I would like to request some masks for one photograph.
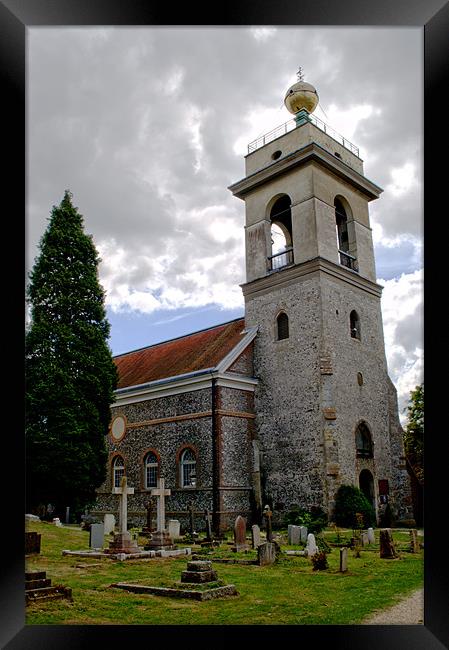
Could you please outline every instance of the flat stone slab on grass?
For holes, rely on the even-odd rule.
[[[239,595],[234,585],[226,585],[200,591],[192,589],[184,589],[157,587],[142,585],[123,583],[115,583],[109,586],[126,590],[131,592],[179,598],[185,598],[203,601],[230,596],[235,596]]]
[[[65,555],[81,557],[104,558],[123,561],[124,560],[148,559],[156,557],[173,557],[187,555],[191,555],[191,548],[185,548],[181,549],[152,551],[142,551],[138,553],[106,553],[95,551],[77,551],[63,550],[61,555]]]

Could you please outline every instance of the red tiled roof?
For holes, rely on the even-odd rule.
[[[244,336],[243,332],[245,325],[244,317],[215,327],[211,328],[114,357],[119,375],[118,389],[124,388],[217,366],[222,359],[235,347]]]

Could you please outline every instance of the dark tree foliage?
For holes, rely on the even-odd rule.
[[[40,253],[31,272],[27,295],[31,310],[31,323],[26,335],[26,494],[28,512],[43,504],[52,503],[60,515],[68,505],[74,514],[95,501],[95,490],[105,479],[107,455],[105,439],[110,420],[110,408],[117,383],[117,372],[107,343],[110,329],[104,306],[104,292],[98,280],[99,257],[91,237],[84,233],[82,216],[72,204],[72,194],[67,190],[61,204],[53,207],[48,227],[40,242]]]
[[[363,515],[363,523],[364,527],[374,526],[376,523],[375,513],[373,507],[360,489],[351,485],[343,485],[337,490],[335,505],[335,521],[338,526],[352,528],[359,528],[359,524],[357,514]]]
[[[424,385],[423,383],[411,391],[408,409],[408,419],[404,434],[404,445],[407,458],[419,483],[424,485],[424,466],[423,462],[424,452]]]

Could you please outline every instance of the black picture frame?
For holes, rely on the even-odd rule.
[[[444,118],[434,119],[435,111],[440,108],[447,80],[449,28],[449,4],[441,0],[349,0],[331,3],[325,0],[239,2],[235,0],[209,7],[203,3],[174,5],[139,0],[3,0],[0,4],[0,67],[3,84],[4,133],[10,143],[3,150],[5,162],[3,204],[5,242],[24,241],[25,173],[25,64],[26,28],[41,25],[209,25],[418,26],[423,27],[425,119],[424,129],[425,235],[425,322],[432,330],[425,329],[426,364],[426,431],[431,433],[426,438],[426,478],[424,518],[426,534],[425,565],[425,617],[423,626],[252,626],[203,626],[191,629],[172,627],[122,626],[25,626],[23,519],[25,472],[20,460],[24,458],[24,436],[17,410],[10,405],[10,389],[19,404],[22,394],[21,351],[10,364],[4,361],[4,371],[8,381],[8,408],[3,409],[7,419],[4,423],[4,455],[14,466],[13,479],[6,479],[13,495],[4,506],[3,538],[7,545],[3,560],[0,615],[1,645],[9,650],[28,648],[134,647],[138,644],[148,646],[158,642],[181,643],[182,647],[239,644],[245,631],[245,643],[284,644],[288,637],[298,646],[311,648],[326,644],[332,648],[432,650],[449,646],[447,585],[445,578],[447,535],[443,530],[447,508],[447,488],[443,481],[447,460],[441,451],[446,447],[446,431],[441,419],[444,414],[445,393],[437,374],[447,347],[446,327],[433,327],[434,298],[444,287],[445,274],[435,235],[441,232],[447,207],[442,207],[439,197],[448,182],[438,152],[446,152]],[[25,266],[18,255],[14,255],[5,272],[7,348],[23,350],[22,324],[10,324],[10,315],[23,313],[16,303],[24,287],[15,287],[11,277],[20,278]]]

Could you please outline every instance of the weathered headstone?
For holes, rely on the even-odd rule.
[[[308,532],[308,528],[305,526],[300,526],[300,543],[304,543],[304,545],[307,541]]]
[[[251,529],[252,539],[252,548],[255,549],[259,547],[261,543],[260,529],[258,525],[254,524]]]
[[[270,506],[266,505],[263,512],[263,515],[265,519],[266,525],[266,537],[267,541],[272,541],[272,512],[269,507]]]
[[[258,554],[258,563],[260,566],[273,565],[276,561],[279,548],[275,542],[267,542],[258,546],[257,550]]]
[[[168,531],[170,538],[174,539],[180,537],[180,522],[177,520],[173,519],[169,519],[168,522]]]
[[[410,532],[410,551],[413,553],[419,553],[420,549],[418,540],[417,535],[417,530],[415,529],[411,529]]]
[[[205,512],[206,535],[206,541],[210,542],[211,540],[212,542],[212,532],[211,521],[211,517],[210,513],[208,509],[206,509]]]
[[[106,513],[104,516],[104,534],[107,535],[114,531],[115,527],[115,517],[114,515],[110,513]]]
[[[307,551],[307,556],[310,557],[314,555],[318,552],[318,547],[317,547],[315,538],[314,534],[310,533],[309,532],[307,539],[306,549]]]
[[[34,531],[25,531],[25,555],[32,554],[39,554],[41,549],[41,535]]]
[[[66,507],[65,519],[65,523],[68,524],[70,523],[70,507]]]
[[[372,544],[375,543],[375,538],[374,529],[371,527],[367,529],[368,540],[368,544]]]
[[[238,515],[235,521],[234,530],[234,541],[235,545],[233,548],[236,552],[248,550],[248,546],[246,542],[246,520],[240,515]]]
[[[388,559],[392,559],[397,557],[395,548],[391,532],[391,530],[387,528],[388,529],[380,529],[380,558]]]
[[[368,545],[369,543],[368,534],[366,531],[362,531],[361,536],[361,545],[364,546]]]
[[[89,544],[90,548],[98,549],[102,549],[104,544],[104,524],[100,523],[92,523],[90,529]]]
[[[62,526],[60,519],[57,517],[55,518],[53,518],[52,523],[56,526]]]
[[[300,527],[296,525],[289,525],[288,530],[288,543],[291,545],[296,545],[300,544],[301,538],[300,531]]]
[[[340,549],[340,572],[346,572],[347,570],[347,565],[348,549],[344,547]]]

